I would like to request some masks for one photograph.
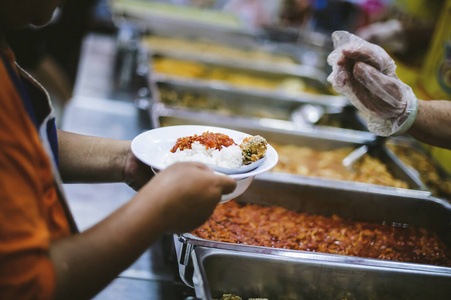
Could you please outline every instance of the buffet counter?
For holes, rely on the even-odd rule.
[[[236,207],[218,207],[211,219],[196,231],[179,235],[165,235],[95,299],[197,299],[212,300],[231,293],[249,298],[257,296],[272,299],[368,299],[449,299],[451,274],[450,247],[451,205],[448,198],[434,198],[447,195],[449,175],[435,168],[435,164],[414,163],[406,159],[414,156],[401,153],[398,148],[413,140],[389,139],[386,144],[371,148],[359,162],[345,169],[342,164],[343,158],[354,149],[371,144],[376,138],[365,129],[360,119],[342,97],[303,90],[288,93],[280,87],[271,92],[260,88],[238,87],[217,79],[199,78],[199,68],[185,68],[197,76],[189,78],[165,71],[182,71],[180,63],[160,70],[154,61],[162,56],[152,49],[130,48],[116,60],[118,45],[114,36],[90,35],[85,40],[74,97],[66,110],[62,127],[69,131],[118,139],[131,139],[147,129],[178,125],[204,125],[228,128],[264,137],[279,152],[279,164],[270,172],[260,174],[246,192],[236,199]],[[124,184],[103,184],[99,185],[66,185],[69,202],[81,231],[93,225],[133,196],[135,192]],[[341,115],[342,122],[311,121],[305,109],[314,107],[321,117]],[[275,79],[280,70],[254,67],[245,69]],[[309,87],[326,82],[314,72],[303,77]],[[218,65],[225,64],[236,74],[242,69],[230,62],[215,61]],[[212,67],[215,63],[202,57],[192,60]],[[296,78],[306,74],[304,66],[298,65]],[[303,222],[307,214],[317,219]],[[265,211],[254,215],[244,210]],[[231,222],[233,216],[239,216],[235,224]],[[421,162],[429,157],[424,152]],[[241,231],[249,227],[251,232]]]

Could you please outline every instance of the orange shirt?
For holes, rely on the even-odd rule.
[[[0,299],[51,299],[55,289],[55,274],[53,266],[49,258],[49,248],[52,240],[70,235],[69,225],[63,207],[59,201],[52,171],[52,166],[48,155],[43,146],[40,135],[27,113],[17,87],[11,80],[12,76],[2,59],[0,59]],[[11,52],[5,52],[2,57],[7,57],[13,70],[17,74],[14,64],[14,58]]]

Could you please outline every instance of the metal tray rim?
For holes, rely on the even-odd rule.
[[[447,267],[407,262],[392,261],[379,259],[365,258],[343,255],[285,249],[257,246],[236,244],[224,242],[211,241],[199,238],[189,233],[185,233],[178,236],[179,243],[190,244],[196,248],[198,247],[212,249],[219,249],[227,253],[227,251],[235,251],[240,253],[269,255],[275,257],[297,259],[305,259],[332,264],[338,264],[358,266],[365,268],[369,267],[374,268],[382,268],[412,271],[419,271],[433,273],[442,273],[451,276],[451,267]]]
[[[162,103],[153,103],[150,108],[151,119],[153,128],[161,127],[157,118],[166,116],[183,118],[198,119],[201,117],[213,118],[217,122],[222,122],[229,125],[231,121],[236,122],[244,126],[256,129],[266,130],[288,134],[308,136],[335,141],[339,140],[346,142],[358,144],[373,141],[375,137],[372,133],[361,131],[341,129],[332,130],[328,127],[324,128],[319,126],[313,127],[300,128],[296,129],[291,122],[273,119],[268,119],[262,118],[257,121],[248,119],[232,117],[227,117],[216,115],[206,112],[198,112],[187,110],[183,110],[170,107]],[[269,124],[275,125],[270,127]]]
[[[375,259],[363,258],[360,259],[352,256],[347,256],[343,259],[337,259],[336,257],[341,255],[334,254],[314,253],[303,251],[281,249],[285,251],[278,253],[274,253],[262,251],[249,251],[238,248],[239,249],[230,249],[223,247],[197,246],[194,250],[195,252],[198,248],[201,251],[212,252],[223,255],[233,256],[237,254],[244,256],[254,256],[265,257],[276,260],[284,260],[293,261],[291,260],[314,262],[327,265],[340,266],[352,266],[353,268],[368,269],[375,269],[391,271],[394,270],[402,272],[414,273],[433,274],[439,274],[447,277],[451,277],[451,267],[445,267],[413,263],[407,263],[392,261],[387,261]],[[257,246],[248,246],[252,248]]]
[[[287,95],[286,93],[261,91],[257,89],[247,89],[235,87],[221,82],[208,82],[200,80],[191,79],[187,79],[180,77],[170,76],[162,74],[153,74],[149,76],[150,84],[157,97],[154,97],[156,102],[162,102],[161,98],[159,94],[157,84],[160,83],[167,83],[177,85],[192,86],[196,88],[203,88],[211,90],[219,90],[237,94],[257,96],[267,98],[275,98],[279,101],[295,102],[302,104],[315,104],[330,107],[340,108],[351,105],[347,98],[341,95],[321,95],[306,93],[299,93],[298,96]]]
[[[275,97],[289,97],[303,103],[303,99],[310,99],[319,103],[333,105],[332,103],[341,103],[341,106],[349,105],[349,101],[346,97],[339,95],[316,94],[299,91],[294,94],[285,93],[281,91],[272,89],[266,89],[247,87],[240,87],[218,80],[204,80],[200,79],[186,78],[179,76],[151,72],[149,76],[149,81],[160,81],[164,80],[183,81],[191,85],[202,86],[219,89],[259,94],[260,93],[266,95],[271,95]]]

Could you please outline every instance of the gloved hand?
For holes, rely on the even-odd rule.
[[[368,115],[367,125],[370,131],[381,136],[389,136],[395,134],[402,134],[408,130],[415,119],[418,108],[418,101],[411,88],[396,77],[396,65],[390,56],[379,46],[370,43],[346,31],[336,31],[332,35],[335,50],[330,53],[327,59],[328,64],[332,66],[332,72],[328,78],[335,91],[343,94],[361,111]]]

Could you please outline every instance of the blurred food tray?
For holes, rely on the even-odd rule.
[[[201,58],[219,61],[235,63],[242,63],[256,65],[260,65],[267,68],[273,68],[277,69],[290,68],[295,69],[300,65],[319,66],[319,68],[324,67],[325,59],[320,51],[316,51],[305,46],[301,45],[282,44],[273,42],[257,43],[253,45],[246,44],[242,45],[239,41],[231,42],[217,42],[201,38],[185,38],[170,36],[165,36],[150,34],[143,34],[140,44],[143,50],[147,51],[154,54],[181,54],[185,57]]]
[[[151,86],[152,99],[154,103],[161,103],[171,108],[201,112],[203,111],[211,113],[230,117],[274,119],[293,122],[294,126],[299,128],[311,126],[337,127],[351,130],[368,131],[356,113],[354,107],[340,103],[321,102],[320,100],[313,100],[294,98],[286,96],[276,96],[254,91],[232,90],[190,83],[183,80],[165,79],[152,81]]]
[[[226,62],[205,58],[188,58],[182,55],[151,55],[149,62],[149,82],[167,79],[185,80],[187,83],[200,85],[221,87],[225,89],[251,91],[257,91],[278,96],[289,96],[293,98],[314,100],[339,105],[347,104],[348,100],[343,96],[335,94],[326,80],[327,74],[319,69],[310,66],[298,65],[293,68],[286,68],[282,66],[275,68],[254,64],[244,61],[239,63]]]
[[[443,198],[450,202],[451,202],[451,175],[434,159],[429,151],[419,142],[409,137],[399,137],[389,140],[386,147],[403,162],[409,169],[412,173],[412,176],[416,176],[431,191],[435,197]]]
[[[191,6],[147,0],[110,0],[110,6],[117,25],[124,19],[146,28],[156,31],[161,30],[164,32],[168,31],[173,32],[177,29],[182,30],[187,28],[191,30],[212,27],[216,30],[211,29],[212,32],[221,29],[228,32],[247,32],[241,28],[241,22],[238,16],[223,11],[212,9],[207,9]]]

